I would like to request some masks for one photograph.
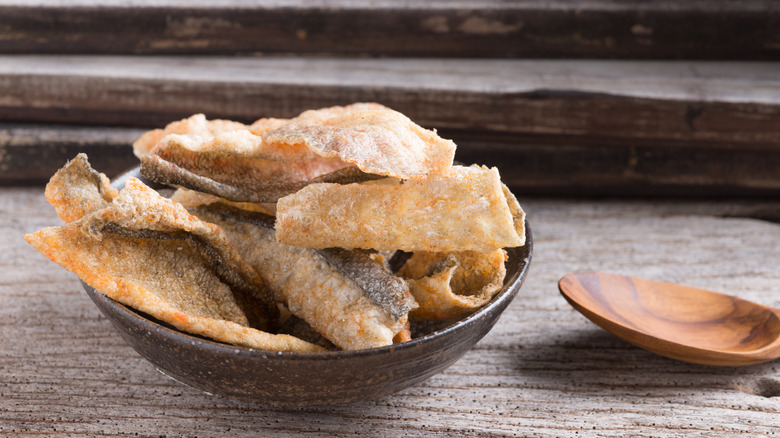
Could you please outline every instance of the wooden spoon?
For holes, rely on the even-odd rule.
[[[577,273],[564,276],[559,282],[560,292],[573,307],[602,328],[637,346],[670,358],[704,365],[737,366],[766,362],[780,357],[780,311],[734,297],[706,290],[669,283],[645,280],[621,275],[601,273]]]

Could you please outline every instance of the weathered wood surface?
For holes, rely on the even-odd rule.
[[[313,53],[384,56],[461,57],[525,57],[699,59],[777,59],[780,52],[780,5],[768,0],[692,0],[681,1],[589,0],[519,1],[483,0],[469,3],[458,0],[357,2],[349,0],[311,2],[303,0],[227,1],[189,1],[183,0],[127,1],[0,0],[0,53],[205,54]]]
[[[659,437],[768,436],[780,435],[780,376],[777,362],[742,368],[705,367],[672,361],[638,349],[604,332],[573,310],[557,292],[556,281],[564,274],[579,270],[599,270],[687,284],[732,294],[779,308],[780,225],[752,217],[780,218],[780,201],[579,200],[528,198],[519,193],[534,232],[535,252],[530,274],[519,295],[489,335],[453,367],[417,386],[368,403],[323,408],[270,408],[206,395],[167,379],[131,350],[89,300],[75,277],[39,255],[20,238],[21,233],[60,223],[38,187],[0,188],[0,358],[0,436],[290,436],[294,435],[383,436],[532,436],[540,437],[619,436]]]
[[[0,124],[0,184],[41,184],[46,182],[57,170],[79,153],[84,152],[90,157],[93,166],[110,176],[114,176],[139,163],[137,158],[133,155],[131,145],[145,130],[127,128],[87,127],[68,125]]]
[[[111,125],[93,134],[83,128],[91,148],[102,142],[125,158],[129,156],[114,136],[131,139],[141,131],[118,132],[116,125],[158,127],[198,112],[248,122],[264,116],[289,117],[308,109],[362,101],[377,101],[404,113],[425,127],[435,128],[460,144],[461,161],[504,165],[511,184],[541,193],[580,191],[585,193],[776,194],[780,186],[780,71],[775,63],[735,62],[670,62],[463,60],[291,58],[259,58],[31,56],[0,56],[0,120],[8,121],[0,135],[0,143],[6,164],[5,181],[42,181],[80,146],[69,139],[78,128],[64,128],[64,136],[30,127],[15,126],[12,121],[70,123],[90,126]],[[43,156],[57,157],[36,168],[28,158],[31,148],[7,146],[15,142],[40,146]],[[8,134],[17,129],[27,140]]]
[[[203,111],[207,116],[251,121],[263,116],[290,117],[308,109],[360,101],[377,101],[399,110],[424,126],[493,133],[571,136],[657,142],[666,141],[775,146],[780,143],[780,129],[775,122],[780,112],[780,70],[775,63],[747,62],[678,62],[475,60],[301,58],[155,57],[87,56],[0,56],[0,119],[116,125],[155,125]]]

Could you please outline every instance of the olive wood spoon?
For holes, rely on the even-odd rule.
[[[766,362],[780,357],[780,311],[738,298],[706,290],[676,284],[646,280],[621,275],[591,272],[565,275],[559,282],[560,292],[573,307],[602,328],[637,346],[670,358],[704,365],[737,366]]]

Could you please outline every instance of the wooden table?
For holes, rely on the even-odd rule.
[[[287,435],[416,436],[655,436],[776,436],[780,431],[780,375],[777,362],[741,368],[706,367],[673,361],[641,350],[604,332],[573,310],[557,292],[556,281],[564,274],[579,270],[602,270],[694,285],[733,294],[779,308],[780,225],[775,222],[780,215],[780,201],[739,201],[522,198],[535,237],[535,252],[528,280],[495,328],[453,367],[423,383],[393,395],[366,403],[320,408],[278,408],[234,401],[202,393],[166,378],[128,346],[87,297],[76,277],[44,258],[21,239],[21,234],[60,222],[38,187],[8,187],[0,189],[0,298],[0,436],[37,435],[100,436],[283,436]]]
[[[699,286],[780,308],[780,68],[778,64],[780,7],[764,0],[692,0],[684,2],[638,2],[634,0],[410,1],[397,2],[337,0],[324,5],[300,0],[225,1],[129,0],[0,0],[0,436],[455,436],[780,436],[780,375],[777,362],[741,368],[706,367],[668,360],[635,347],[601,330],[570,307],[557,291],[557,279],[576,270],[599,270]],[[493,330],[455,365],[415,387],[366,403],[318,408],[276,408],[208,395],[168,379],[133,351],[89,300],[76,277],[44,258],[22,240],[21,234],[61,223],[43,197],[43,182],[68,159],[85,151],[96,168],[112,175],[137,163],[128,145],[145,130],[197,112],[245,121],[267,116],[288,117],[306,109],[364,100],[379,101],[458,142],[457,160],[497,165],[528,213],[536,247],[527,282]]]

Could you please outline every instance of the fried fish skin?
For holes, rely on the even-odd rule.
[[[251,188],[259,182],[272,180],[278,183],[303,181],[349,166],[337,157],[324,158],[305,148],[296,148],[285,145],[269,145],[259,136],[247,129],[240,129],[220,134],[209,139],[195,136],[181,135],[170,135],[163,138],[152,152],[161,158],[199,175],[230,185]]]
[[[314,184],[278,200],[276,226],[278,242],[299,247],[328,248],[333,247],[384,250],[447,252],[468,250],[486,253],[505,247],[524,245],[524,235],[520,235],[501,183],[498,170],[494,168],[454,166],[444,172],[430,175],[426,178],[405,180],[402,184]]]
[[[264,329],[272,328],[278,318],[278,310],[272,296],[265,286],[264,282],[257,272],[242,259],[230,240],[219,226],[202,221],[192,215],[180,205],[161,196],[136,178],[129,178],[122,190],[110,205],[85,217],[82,223],[82,232],[97,240],[103,239],[106,231],[133,237],[137,236],[158,239],[177,239],[195,247],[201,252],[203,256],[211,261],[214,272],[225,282],[231,286],[235,299],[252,324]]]
[[[217,226],[204,223],[173,202],[164,198],[134,178],[130,178],[120,194],[111,188],[111,199],[105,198],[107,178],[92,169],[85,156],[78,156],[56,174],[49,183],[56,202],[62,202],[69,217],[83,216],[62,227],[51,227],[23,236],[29,243],[45,256],[78,275],[86,283],[117,301],[141,311],[182,330],[233,344],[275,351],[315,352],[324,350],[320,347],[288,335],[274,335],[249,327],[267,325],[257,315],[267,318],[257,300],[248,300],[246,294],[259,288],[266,292],[260,276],[239,258]],[[270,296],[271,313],[279,312]],[[248,302],[252,302],[252,310],[246,311]]]
[[[508,206],[513,219],[515,230],[518,236],[520,236],[522,242],[520,246],[525,245],[525,219],[526,215],[524,211],[515,196],[506,185],[502,183],[502,189],[507,201]]]
[[[340,106],[306,111],[278,127],[266,131],[262,134],[264,142],[272,145],[305,146],[323,157],[338,157],[345,162],[355,164],[366,173],[403,178],[420,177],[446,169],[452,165],[456,146],[452,141],[441,138],[433,131],[427,130],[414,123],[405,115],[376,103],[357,103],[347,106]]]
[[[124,236],[106,232],[100,241],[83,232],[84,224],[90,218],[86,217],[64,226],[48,228],[23,236],[29,243],[45,256],[76,274],[86,283],[107,296],[186,332],[202,335],[220,341],[252,348],[280,351],[297,351],[308,352],[323,351],[322,348],[290,336],[274,335],[248,327],[248,320],[234,300],[230,288],[213,273],[209,264],[194,248],[175,239],[153,239]]]
[[[105,175],[94,170],[90,165],[86,154],[80,153],[54,174],[46,186],[45,191],[45,197],[55,208],[59,217],[66,222],[71,222],[79,219],[85,215],[106,206],[118,195],[118,191],[110,185],[110,181]]]
[[[393,276],[368,255],[352,254],[345,256],[337,251],[325,251],[287,246],[276,241],[272,217],[250,212],[215,205],[194,209],[193,213],[206,220],[220,225],[233,239],[242,257],[260,273],[277,295],[277,300],[285,302],[292,313],[303,319],[330,341],[345,351],[391,345],[395,336],[402,331],[408,320],[408,313],[416,304],[403,281]]]
[[[502,288],[506,272],[505,264],[506,252],[501,248],[487,254],[468,251],[449,253],[418,252],[413,254],[398,272],[407,279],[411,292],[419,304],[419,308],[413,310],[409,317],[415,320],[444,319],[460,317],[486,304]]]
[[[240,209],[262,213],[275,217],[276,207],[276,203],[263,203],[235,202],[210,194],[187,189],[180,189],[175,190],[169,199],[180,204],[186,208],[191,208],[220,202]]]
[[[260,119],[249,127],[239,124],[208,122],[201,114],[170,125],[165,130],[149,132],[136,142],[134,150],[141,160],[142,175],[158,183],[170,184],[219,196],[235,202],[272,202],[311,183],[332,182],[343,184],[387,176],[408,178],[420,177],[449,168],[454,158],[455,144],[415,124],[404,115],[378,104],[359,104],[308,111],[293,119]]]
[[[179,166],[154,154],[150,154],[140,158],[141,164],[141,175],[145,178],[156,182],[206,193],[223,198],[233,202],[266,203],[273,203],[282,197],[295,192],[310,184],[321,182],[333,182],[342,184],[375,179],[379,176],[365,173],[353,166],[343,167],[328,173],[319,175],[309,180],[287,181],[270,178],[262,179],[245,178],[244,182],[236,184],[221,182]]]
[[[136,157],[140,158],[143,156],[149,155],[163,138],[171,134],[192,135],[205,139],[211,138],[221,133],[228,132],[240,129],[246,129],[246,125],[241,123],[228,120],[207,120],[204,114],[196,114],[188,118],[170,123],[163,129],[155,129],[145,133],[133,143],[133,150]]]

